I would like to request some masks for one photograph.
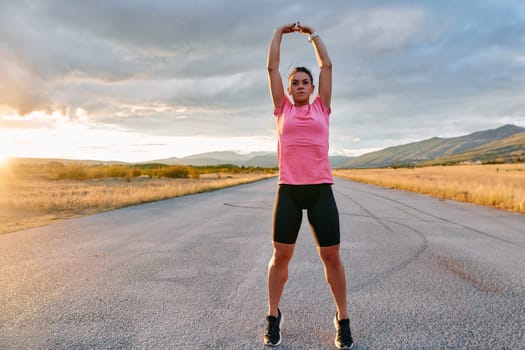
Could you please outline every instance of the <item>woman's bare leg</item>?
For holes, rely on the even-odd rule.
[[[274,250],[273,255],[269,263],[268,270],[268,293],[269,297],[268,302],[268,315],[277,316],[278,314],[278,307],[285,284],[288,278],[288,266],[294,252],[295,244],[288,244],[273,242]]]
[[[347,299],[346,280],[344,267],[340,258],[339,252],[340,244],[336,245],[327,247],[318,247],[318,251],[324,266],[325,273],[325,277],[328,283],[334,299],[339,319],[349,319],[347,309]]]

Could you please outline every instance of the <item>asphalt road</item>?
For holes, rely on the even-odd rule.
[[[266,267],[271,254],[271,220],[276,180],[271,179],[252,184],[132,207],[0,236],[0,349],[263,349],[261,337],[266,309]],[[342,226],[342,254],[347,274],[352,329],[357,349],[525,349],[525,216],[504,211],[354,183],[338,179],[334,188]],[[332,320],[335,310],[306,220],[301,230],[281,306],[284,317],[282,349],[334,349]]]

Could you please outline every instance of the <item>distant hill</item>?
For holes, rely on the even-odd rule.
[[[345,166],[345,164],[346,164],[354,159],[356,159],[356,157],[352,157],[337,155],[339,156],[330,156],[330,161],[332,169],[333,168],[340,168]]]
[[[525,132],[525,128],[512,125],[506,125],[499,128],[476,132],[468,135],[451,138],[442,138],[436,137],[421,141],[398,146],[391,147],[378,151],[365,154],[346,163],[343,167],[352,168],[370,168],[390,166],[415,165],[446,163],[448,159],[457,159],[457,161],[470,161],[475,155],[477,160],[482,158],[486,161],[501,159],[503,150],[501,147],[497,158],[495,153],[489,153],[491,149],[483,147],[500,140],[503,140],[516,134]],[[514,142],[512,138],[508,143],[501,141],[505,144],[509,145]],[[469,154],[466,152],[475,152]]]
[[[484,163],[493,162],[525,161],[525,132],[521,132],[510,136],[470,150],[465,152],[459,153],[455,155],[442,157],[436,159],[430,163],[449,164],[467,162],[480,162]],[[427,165],[424,162],[423,165]]]
[[[272,152],[274,153],[269,153],[256,155],[244,162],[244,166],[251,166],[267,168],[273,168],[278,167],[278,163],[277,154],[276,152]]]
[[[333,168],[368,168],[393,166],[451,164],[465,162],[499,162],[525,160],[525,128],[513,125],[506,125],[499,128],[476,132],[468,135],[451,138],[443,138],[435,137],[421,141],[393,147],[389,147],[379,151],[368,153],[358,157],[331,156],[330,161]],[[231,164],[239,166],[251,166],[269,168],[278,167],[277,152],[257,152],[242,154],[230,151],[222,151],[197,154],[181,158],[174,157],[147,161],[138,164],[153,163],[159,163],[171,165],[192,165],[199,166],[225,164]],[[77,162],[85,164],[131,164],[125,162],[111,161],[28,158],[14,158],[11,162],[31,164],[43,164],[55,161],[55,162],[68,163]]]
[[[144,163],[162,163],[170,165],[190,165],[199,166],[223,164],[231,164],[239,166],[277,167],[277,156],[275,152],[254,152],[246,154],[241,154],[231,151],[218,151],[216,152],[211,152],[196,154],[181,158],[174,157],[170,158],[153,160]]]
[[[254,156],[251,154],[240,154],[235,152],[229,151],[219,151],[215,152],[211,152],[199,154],[192,155],[182,158],[183,161],[193,161],[201,159],[212,159],[216,161],[223,162],[243,162],[249,159]]]

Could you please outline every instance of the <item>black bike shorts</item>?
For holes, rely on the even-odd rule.
[[[295,244],[302,221],[303,209],[307,209],[307,216],[318,245],[324,247],[335,245],[340,243],[340,235],[339,216],[337,206],[333,194],[331,184],[301,185],[292,185],[280,184],[278,189],[273,216],[273,240],[280,243]]]

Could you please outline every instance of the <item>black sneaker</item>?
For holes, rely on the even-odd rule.
[[[278,317],[272,316],[267,316],[266,319],[267,324],[263,339],[265,345],[273,347],[278,346],[281,342],[281,335],[280,328],[282,317],[280,310],[278,308]]]
[[[351,335],[349,319],[338,320],[338,316],[336,312],[334,319],[334,325],[336,329],[336,334],[334,342],[336,347],[339,349],[351,349],[353,346],[353,340]]]

